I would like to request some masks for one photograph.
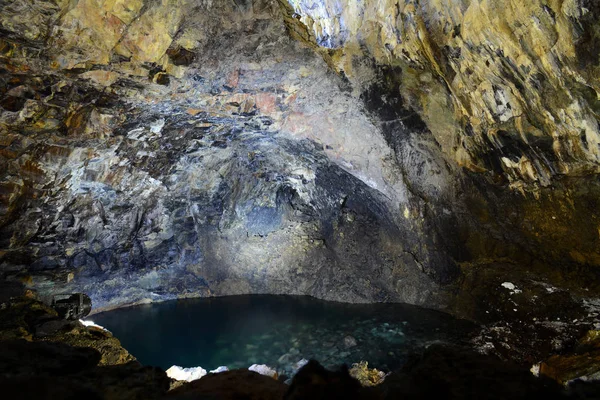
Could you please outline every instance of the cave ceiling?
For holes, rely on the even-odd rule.
[[[359,302],[396,301],[445,308],[458,280],[474,265],[509,260],[548,272],[566,285],[579,286],[580,279],[593,284],[600,261],[597,206],[598,185],[600,89],[598,29],[599,6],[589,0],[531,1],[521,5],[508,1],[405,1],[134,0],[0,1],[0,269],[6,278],[19,280],[43,294],[76,291],[88,292],[98,308],[183,297],[252,293],[310,294],[324,299]]]

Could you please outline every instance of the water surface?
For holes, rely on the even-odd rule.
[[[209,371],[223,365],[232,368],[246,368],[255,363],[266,364],[277,369],[282,374],[291,375],[300,359],[316,359],[329,368],[345,363],[349,365],[362,360],[368,361],[370,366],[389,371],[400,367],[406,360],[408,355],[436,342],[463,344],[470,338],[474,326],[443,313],[403,304],[348,304],[323,301],[303,296],[257,295],[212,298],[178,300],[125,308],[94,315],[91,319],[110,330],[133,355],[144,364],[168,368],[172,365],[187,367],[201,366]]]

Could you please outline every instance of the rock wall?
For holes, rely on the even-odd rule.
[[[576,271],[586,271],[585,282],[598,282],[599,248],[597,197],[600,86],[599,30],[600,9],[597,2],[584,0],[514,2],[510,1],[335,1],[292,0],[280,2],[287,10],[287,22],[294,37],[316,47],[332,67],[350,80],[359,93],[366,93],[374,84],[386,88],[381,96],[385,104],[399,104],[416,111],[426,124],[449,163],[460,166],[466,175],[466,182],[454,183],[458,193],[455,212],[468,222],[459,226],[466,249],[466,264],[502,259],[531,264],[544,264],[547,273],[563,276],[563,281],[575,280]],[[391,133],[393,143],[402,135]]]
[[[69,290],[89,293],[98,309],[178,297],[257,293],[305,294],[341,301],[399,301],[445,308],[471,267],[500,261],[524,264],[566,287],[597,289],[597,267],[600,263],[597,207],[598,117],[597,5],[584,1],[534,1],[522,6],[508,1],[392,1],[146,0],[0,1],[0,156],[0,269],[5,279],[22,281],[46,295]]]
[[[507,0],[493,1],[364,1],[290,0],[299,21],[305,24],[315,43],[332,50],[333,62],[344,75],[365,81],[354,64],[357,56],[369,55],[381,64],[399,66],[403,73],[401,92],[414,108],[418,109],[443,150],[459,164],[473,171],[501,174],[516,188],[532,190],[540,186],[548,186],[556,175],[578,175],[598,172],[600,133],[598,124],[600,81],[600,66],[597,22],[600,15],[598,2],[583,0],[530,1],[522,4]]]
[[[349,301],[397,301],[442,306],[446,294],[441,286],[455,279],[459,271],[452,257],[456,248],[444,232],[457,218],[447,209],[438,208],[434,218],[421,191],[441,200],[451,188],[451,171],[428,140],[412,135],[425,129],[421,122],[401,127],[407,140],[402,142],[403,162],[399,164],[397,150],[390,147],[376,117],[365,110],[364,102],[353,94],[348,82],[331,71],[326,62],[310,48],[289,38],[279,4],[268,1],[77,1],[63,2],[2,2],[2,82],[0,208],[0,264],[4,279],[19,279],[46,296],[57,292],[84,291],[92,297],[96,309],[180,297],[256,293],[310,294],[325,299]]]

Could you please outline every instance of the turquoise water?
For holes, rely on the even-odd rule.
[[[443,313],[402,304],[347,304],[323,301],[303,296],[249,295],[212,298],[179,300],[131,307],[94,315],[90,319],[111,331],[141,363],[166,369],[173,365],[188,367],[202,366],[206,371],[222,366],[233,368],[246,368],[255,363],[270,365],[283,375],[292,375],[299,360],[314,358],[329,368],[345,363],[349,365],[362,360],[368,361],[370,366],[386,371],[398,368],[406,361],[408,354],[417,352],[429,344],[439,342],[465,345],[476,327],[465,321],[457,320]]]

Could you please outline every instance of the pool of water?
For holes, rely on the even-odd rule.
[[[212,298],[178,300],[126,308],[94,315],[90,319],[110,330],[142,364],[158,366],[166,369],[173,365],[188,367],[202,366],[206,371],[222,366],[233,368],[246,368],[255,363],[268,365],[278,370],[279,374],[292,375],[299,360],[314,358],[327,367],[335,367],[345,363],[349,365],[363,360],[369,362],[369,366],[388,371],[398,368],[406,361],[408,355],[436,342],[466,344],[476,326],[443,313],[403,304],[347,304],[323,301],[303,296],[250,295]]]

